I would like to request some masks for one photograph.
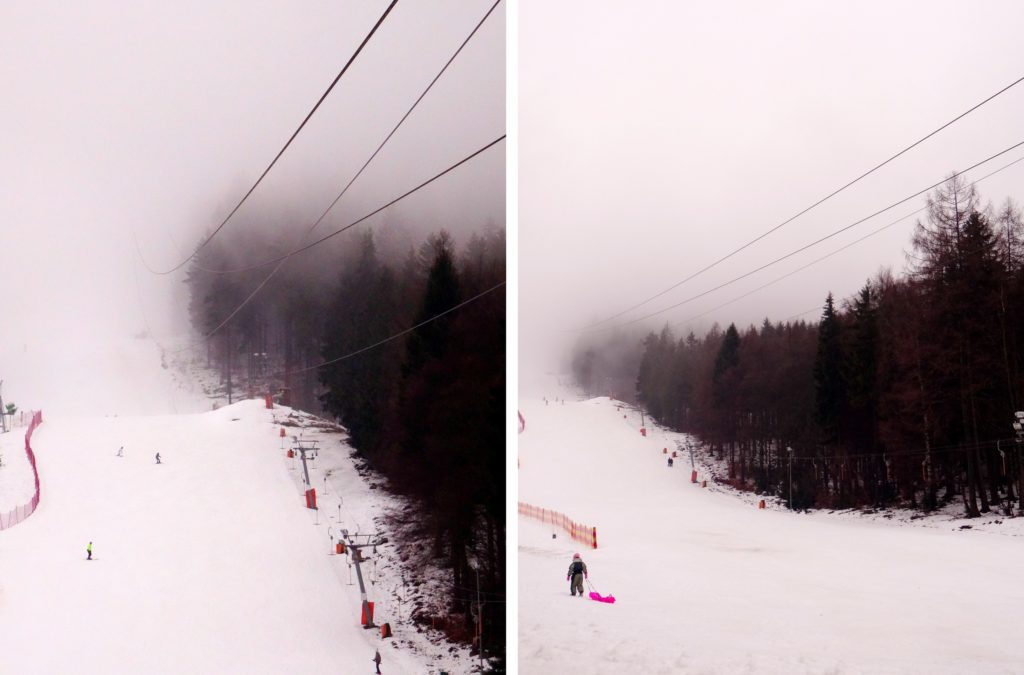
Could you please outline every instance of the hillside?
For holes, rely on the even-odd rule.
[[[266,409],[262,400],[245,401],[213,411],[202,393],[178,388],[174,397],[162,395],[175,383],[150,349],[129,350],[123,370],[133,376],[102,378],[90,394],[106,401],[108,414],[92,414],[73,403],[86,395],[77,383],[89,372],[61,380],[52,372],[18,381],[26,405],[44,409],[44,421],[33,437],[42,484],[40,507],[26,521],[0,533],[0,653],[4,654],[2,671],[23,673],[104,672],[216,672],[220,673],[373,672],[374,649],[381,649],[384,673],[468,672],[467,651],[454,647],[410,621],[414,610],[429,611],[429,584],[418,590],[404,584],[406,574],[393,543],[366,552],[363,574],[377,623],[390,622],[395,638],[381,640],[379,630],[364,630],[360,625],[360,595],[349,555],[336,555],[333,546],[341,529],[370,534],[404,504],[381,489],[381,481],[360,467],[340,430],[286,408]],[[293,437],[319,441],[320,451],[309,472],[319,495],[319,511],[305,509],[300,463],[285,456]],[[3,453],[11,454],[9,439],[22,443],[24,428],[5,435]],[[103,368],[125,355],[116,349],[96,365]],[[94,560],[86,560],[86,545],[92,541]],[[174,407],[207,411],[173,414]],[[125,414],[158,409],[160,414]]]
[[[845,515],[791,513],[775,503],[760,511],[753,501],[709,482],[706,489],[690,482],[689,459],[681,455],[670,469],[662,449],[672,451],[685,436],[651,428],[641,437],[639,414],[607,398],[583,400],[551,383],[541,395],[520,399],[527,430],[519,437],[520,501],[563,512],[575,520],[597,527],[599,548],[592,550],[551,526],[519,516],[519,672],[658,673],[1007,673],[1017,671],[1024,656],[1012,619],[1024,602],[1024,592],[1011,578],[1024,562],[1021,520],[991,527],[993,531],[960,530],[957,523],[934,520],[925,527]],[[618,599],[611,605],[570,597],[565,576],[574,550],[583,554],[594,589]],[[698,465],[699,479],[709,477]]]

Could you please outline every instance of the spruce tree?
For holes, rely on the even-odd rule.
[[[823,440],[826,444],[838,442],[838,425],[845,406],[846,395],[843,374],[843,360],[839,321],[835,311],[833,297],[830,291],[827,297],[819,327],[817,356],[814,364],[815,396],[815,416],[822,433]]]

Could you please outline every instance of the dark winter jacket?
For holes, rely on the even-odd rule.
[[[575,574],[582,574],[588,579],[587,565],[582,560],[577,559],[570,564],[567,575],[567,580],[570,580]]]

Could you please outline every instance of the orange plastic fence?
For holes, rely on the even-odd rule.
[[[16,525],[28,518],[37,508],[40,498],[40,484],[34,452],[31,446],[31,439],[34,431],[42,422],[42,411],[36,411],[31,414],[31,420],[25,438],[25,450],[33,471],[35,484],[33,497],[25,504],[5,513],[0,513],[0,530],[7,529]]]
[[[597,538],[596,527],[587,526],[576,522],[559,512],[534,506],[523,502],[518,502],[518,513],[525,516],[558,526],[569,534],[573,540],[583,543],[595,549],[597,548]]]

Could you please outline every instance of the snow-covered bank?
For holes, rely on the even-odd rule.
[[[381,479],[358,464],[339,429],[285,408],[266,409],[261,398],[213,410],[209,390],[193,378],[202,365],[174,347],[139,338],[69,347],[67,355],[43,345],[22,345],[24,358],[9,359],[11,343],[5,343],[4,394],[23,408],[45,407],[45,421],[33,437],[42,485],[40,508],[25,521],[0,534],[0,673],[132,672],[183,673],[373,672],[373,651],[380,648],[384,673],[471,672],[468,651],[411,621],[414,610],[430,611],[430,589],[404,567],[391,532],[380,525],[389,514],[399,518],[408,506],[382,489]],[[379,532],[393,541],[368,555],[363,569],[377,624],[391,623],[393,639],[360,627],[360,598],[349,556],[336,554],[333,545],[343,527],[353,532]],[[1,435],[0,506],[32,492],[32,474],[23,450],[25,428]],[[319,511],[306,510],[298,462],[284,456],[292,436],[320,440],[320,452],[309,473],[318,494]],[[92,540],[95,560],[86,562],[85,547]]]
[[[179,373],[174,372],[171,363],[172,355],[164,356],[162,346],[148,337],[78,339],[69,336],[67,340],[4,340],[0,347],[0,377],[3,381],[4,402],[15,402],[21,408],[45,409],[48,415],[67,416],[147,415],[177,412],[199,412],[212,408],[204,394]]]
[[[305,509],[297,471],[285,457],[274,418],[287,410],[265,410],[261,401],[247,401],[200,415],[48,419],[34,437],[46,497],[32,518],[0,535],[0,647],[5,668],[18,673],[101,672],[359,672],[370,666],[375,647],[382,651],[386,672],[419,673],[458,668],[459,659],[414,631],[396,612],[399,578],[371,562],[364,567],[379,622],[392,622],[396,639],[381,641],[378,631],[360,628],[358,586],[349,584],[348,557],[332,554],[330,535],[342,527],[372,530],[374,515],[386,506],[387,497],[376,493],[358,476],[338,434],[327,441],[311,478],[322,489],[325,469],[331,471],[318,513]],[[95,560],[85,561],[85,546],[92,540]],[[339,511],[330,499],[344,499]],[[125,457],[115,456],[123,444]],[[158,451],[164,463],[154,463]]]
[[[15,427],[12,431],[0,434],[0,514],[24,505],[33,497],[35,489],[34,475],[25,448],[26,427]]]
[[[639,434],[639,416],[605,398],[582,401],[552,386],[544,395],[567,400],[564,404],[533,398],[520,400],[528,429],[519,437],[520,500],[565,512],[598,528],[599,549],[587,550],[534,521],[520,518],[519,585],[520,673],[556,672],[755,673],[1019,673],[1024,654],[1013,619],[1024,604],[1024,592],[1012,577],[1024,562],[1022,540],[984,532],[902,526],[888,521],[827,514],[809,516],[776,509],[760,510],[734,493],[691,484],[688,457],[669,469],[661,448],[673,449],[677,436],[652,429],[646,438]],[[565,577],[573,550],[582,552],[597,590],[618,597],[615,606],[570,597]]]

